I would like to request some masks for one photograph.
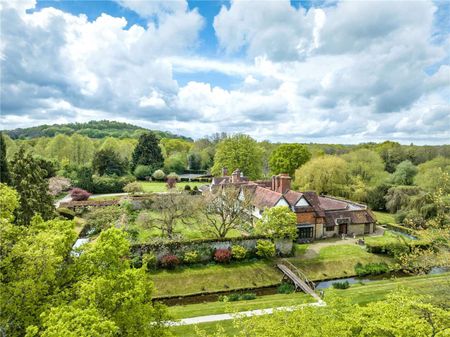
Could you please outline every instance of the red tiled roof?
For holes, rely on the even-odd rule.
[[[273,191],[269,189],[258,186],[257,186],[253,195],[253,205],[261,209],[262,209],[266,207],[274,207],[277,203],[283,196],[281,193]]]
[[[291,206],[295,206],[299,200],[303,195],[302,193],[290,190],[284,194],[284,196],[285,198]]]
[[[330,211],[326,212],[326,224],[335,226],[335,220],[339,218],[349,218],[352,224],[360,224],[371,223],[376,222],[370,211],[363,209],[361,210],[348,210],[334,211]]]
[[[320,207],[326,211],[329,210],[344,210],[348,208],[348,203],[327,197],[319,196],[318,198]]]

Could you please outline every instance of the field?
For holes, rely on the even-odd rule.
[[[187,268],[171,271],[166,270],[157,272],[152,276],[155,286],[155,296],[183,295],[226,290],[269,286],[278,284],[282,277],[281,273],[274,267],[273,262],[257,261],[255,262],[233,263],[229,265],[210,265]]]
[[[399,288],[404,288],[418,294],[430,296],[430,301],[439,304],[446,304],[450,303],[450,273],[438,275],[428,275],[378,281],[363,285],[359,284],[352,285],[349,289],[343,290],[327,289],[325,292],[325,301],[329,296],[334,296],[347,299],[356,304],[363,305],[368,303],[385,299],[389,292],[393,291]],[[220,326],[225,330],[227,336],[233,336],[238,331],[233,325],[233,320],[226,321],[200,324],[196,326],[193,325],[170,328],[175,336],[191,337],[197,336],[196,329],[200,329],[206,332],[209,337],[213,332],[217,331],[217,327]],[[184,306],[183,309],[196,315],[206,315],[210,314],[210,306],[213,310],[217,310],[217,303],[204,303],[206,304],[194,305],[191,312],[190,306]],[[170,309],[175,317],[180,318],[177,308]],[[261,308],[266,308],[264,299],[260,299]],[[297,295],[296,293],[291,295],[281,295],[288,297]]]

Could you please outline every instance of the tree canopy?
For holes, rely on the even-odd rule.
[[[154,134],[150,132],[141,135],[132,155],[131,167],[133,171],[137,165],[143,165],[150,166],[152,169],[154,171],[161,168],[164,163],[164,159],[161,152],[161,149],[158,144],[158,140]]]
[[[0,132],[0,183],[10,184],[10,176],[7,159],[7,155],[5,137],[4,139],[3,133]]]
[[[311,158],[311,154],[305,145],[295,144],[283,144],[277,147],[272,153],[269,162],[270,169],[273,174],[288,173],[292,177],[294,176],[295,170],[304,164]]]
[[[257,142],[248,135],[240,134],[235,135],[224,139],[218,143],[214,159],[214,165],[212,168],[212,174],[217,176],[221,174],[221,170],[225,167],[231,172],[238,169],[251,179],[257,179],[261,177],[262,173],[262,151]]]
[[[283,239],[288,238],[294,240],[297,236],[297,221],[296,214],[289,209],[288,207],[284,206],[278,206],[276,207],[270,208],[264,211],[262,217],[256,224],[256,230],[262,234],[267,235],[273,238],[279,239]]]
[[[325,155],[311,160],[298,169],[295,174],[295,184],[299,186],[302,190],[313,190],[320,194],[326,194],[344,196],[348,193],[348,180],[349,182],[347,162],[343,159],[339,157],[329,155]]]

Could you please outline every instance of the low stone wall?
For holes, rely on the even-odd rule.
[[[230,249],[234,245],[239,245],[244,247],[249,251],[250,255],[254,256],[256,252],[256,245],[258,240],[268,240],[275,243],[277,254],[281,256],[289,256],[292,252],[293,244],[293,240],[272,240],[265,236],[254,236],[250,237],[229,238],[221,239],[205,239],[182,241],[173,241],[133,245],[131,248],[133,255],[138,256],[142,258],[142,255],[148,253],[154,253],[158,262],[164,255],[171,254],[181,258],[182,258],[186,252],[195,251],[199,254],[199,262],[207,262],[212,260],[215,250],[220,249]]]

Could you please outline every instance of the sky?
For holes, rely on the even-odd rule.
[[[1,28],[0,56],[1,68],[1,129],[48,124],[110,119],[198,138],[217,132],[246,133],[257,139],[278,142],[352,143],[391,140],[406,144],[450,144],[450,1],[250,1],[138,1],[128,0],[106,1],[80,1],[0,0]]]

